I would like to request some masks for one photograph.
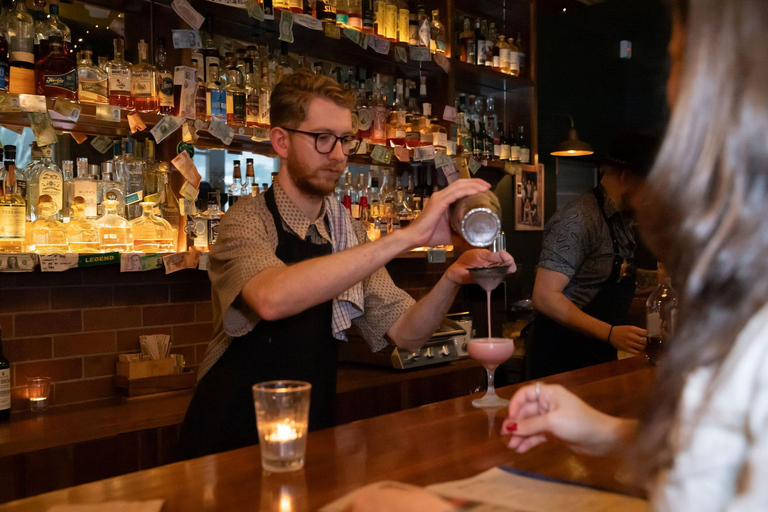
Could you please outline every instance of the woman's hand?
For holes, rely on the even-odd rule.
[[[550,435],[563,441],[574,451],[591,455],[604,455],[614,450],[623,442],[630,438],[636,426],[636,422],[613,417],[598,411],[588,405],[575,395],[559,385],[547,385],[538,383],[526,386],[517,391],[510,402],[509,415],[502,426],[502,434],[512,434],[508,447],[519,453],[523,453],[546,441]]]
[[[510,266],[506,273],[510,274],[516,272],[516,265],[511,255],[505,251],[494,252],[484,249],[472,249],[464,252],[446,271],[445,276],[453,282],[457,284],[468,284],[474,282],[469,274],[468,269],[478,267],[500,266],[505,265]]]

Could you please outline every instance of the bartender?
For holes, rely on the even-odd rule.
[[[624,323],[635,292],[635,269],[633,261],[636,243],[632,223],[633,205],[640,195],[655,155],[656,138],[639,134],[623,136],[600,167],[602,176],[598,187],[586,193],[554,215],[546,225],[532,300],[537,315],[526,332],[526,378],[534,379],[610,361],[617,359],[617,350],[637,354],[645,348],[647,330]]]
[[[270,99],[271,144],[279,159],[279,172],[270,190],[258,196],[241,198],[221,219],[218,241],[209,254],[215,329],[199,372],[197,388],[182,425],[180,444],[185,459],[242,447],[258,441],[251,386],[262,381],[291,379],[311,382],[310,430],[333,426],[339,340],[346,340],[345,331],[355,324],[373,352],[386,348],[389,342],[410,351],[417,351],[439,327],[461,284],[470,282],[467,268],[504,264],[516,268],[509,253],[472,250],[465,252],[452,264],[432,290],[417,303],[394,283],[383,266],[398,255],[416,247],[451,243],[447,208],[458,199],[488,190],[490,184],[478,179],[463,179],[432,195],[428,205],[411,225],[373,242],[368,241],[364,224],[352,220],[344,207],[331,196],[348,162],[360,145],[352,120],[355,98],[332,79],[301,70],[283,79],[274,89]]]

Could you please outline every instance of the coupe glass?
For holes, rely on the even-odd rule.
[[[487,393],[481,398],[473,400],[472,405],[479,408],[496,408],[508,406],[509,400],[496,396],[494,384],[494,376],[496,368],[511,357],[514,351],[514,340],[505,338],[477,338],[469,341],[467,349],[470,356],[484,366],[487,372],[488,378]]]

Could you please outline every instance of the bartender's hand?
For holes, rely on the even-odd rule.
[[[404,489],[392,487],[392,488],[367,489],[358,492],[353,502],[344,512],[451,512],[455,510],[448,502],[425,490],[417,489]]]
[[[613,327],[611,332],[609,341],[616,349],[627,352],[636,356],[645,349],[648,334],[647,330],[631,325],[618,325]]]
[[[509,265],[508,273],[514,273],[516,270],[516,265],[511,255],[505,251],[493,252],[483,249],[473,249],[465,252],[446,270],[445,276],[456,284],[467,284],[475,282],[471,278],[468,269],[478,267],[483,267],[505,265]]]
[[[610,416],[592,408],[575,395],[559,385],[540,384],[540,389],[537,397],[536,385],[528,385],[517,391],[511,400],[509,408],[509,415],[502,425],[501,435],[512,434],[508,447],[519,453],[523,453],[544,442],[551,436],[560,439],[575,451],[595,456],[604,455],[613,450],[633,434],[636,422]]]
[[[403,235],[408,236],[412,247],[445,245],[451,243],[451,229],[449,223],[448,211],[451,204],[464,197],[473,195],[490,189],[490,183],[480,179],[460,179],[444,189],[434,193],[429,199],[427,205],[418,217],[409,226],[402,230]]]

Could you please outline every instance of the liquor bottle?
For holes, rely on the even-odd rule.
[[[35,220],[39,217],[38,204],[40,195],[48,195],[56,207],[53,217],[58,220],[61,219],[61,211],[63,204],[63,176],[62,172],[55,163],[52,158],[52,146],[46,146],[41,148],[42,157],[39,165],[32,176],[28,177],[28,199],[32,204],[31,214],[30,216],[31,220]]]
[[[437,152],[446,153],[447,151],[447,143],[448,137],[446,128],[440,124],[439,120],[435,117],[430,120],[430,127],[432,134],[432,144]]]
[[[115,200],[108,199],[104,201],[104,214],[96,223],[99,229],[100,240],[102,249],[106,252],[133,252],[133,236],[129,222],[117,212],[118,204]]]
[[[397,32],[398,14],[399,10],[398,9],[397,0],[385,0],[386,32],[386,38],[391,42],[397,42],[398,38]]]
[[[437,52],[443,54],[446,52],[446,37],[445,28],[439,19],[439,10],[436,9],[432,11],[432,20],[430,28],[431,30],[431,39],[430,48],[432,52]]]
[[[510,73],[510,46],[506,41],[503,35],[499,35],[495,48],[498,52],[499,56],[499,67],[498,71],[508,74]]]
[[[165,47],[165,39],[161,37],[157,39],[155,53],[155,63],[157,70],[158,82],[159,86],[158,91],[159,114],[163,115],[172,114],[175,110],[178,113],[175,101],[174,77],[167,64],[167,53]],[[179,86],[179,96],[181,91]]]
[[[462,155],[462,154],[466,155],[472,152],[472,146],[471,135],[466,123],[464,111],[457,114],[457,154]]]
[[[176,250],[176,238],[172,227],[169,222],[157,216],[153,211],[154,207],[154,203],[150,202],[142,202],[140,205],[142,209],[142,216],[130,221],[130,225],[133,238],[134,250],[138,252],[151,253],[161,253],[172,252]]]
[[[262,61],[261,78],[261,84],[259,90],[259,114],[257,126],[264,128],[270,128],[270,101],[272,89],[269,82],[269,65],[267,60]]]
[[[106,72],[92,63],[92,51],[88,49],[81,51],[78,60],[77,70],[78,78],[78,91],[77,95],[79,103],[102,104],[107,104],[109,100],[108,94],[108,77]]]
[[[408,0],[409,14],[408,37],[408,44],[411,46],[419,46],[419,31],[418,14],[414,6],[414,0]]]
[[[246,109],[246,126],[251,127],[255,127],[258,125],[259,117],[259,94],[260,84],[256,72],[252,70],[247,76]]]
[[[431,35],[430,20],[426,13],[426,9],[423,3],[423,0],[419,0],[417,16],[418,22],[418,46],[429,48],[431,43]]]
[[[378,89],[373,91],[372,96],[373,96],[371,109],[372,117],[372,122],[371,135],[370,139],[372,144],[386,144],[386,138],[387,109],[381,97]]]
[[[9,53],[8,55],[9,48],[7,39],[3,33],[4,31],[0,29],[0,92],[7,92],[9,84]]]
[[[228,54],[227,58],[226,83],[224,89],[226,96],[226,119],[228,124],[237,125],[245,125],[246,121],[246,94],[243,85],[244,79],[240,71],[234,64],[232,55]]]
[[[87,218],[85,212],[86,206],[85,201],[82,197],[76,196],[72,202],[72,217],[69,222],[65,224],[68,243],[68,250],[72,253],[96,253],[101,252],[101,242],[98,225],[94,221]]]
[[[336,0],[316,0],[315,4],[316,8],[317,17],[321,22],[326,23],[336,24]]]
[[[157,194],[162,190],[162,178],[158,170],[159,165],[155,158],[155,143],[151,138],[147,138],[145,143],[146,145],[146,154],[143,159],[144,160],[143,179],[143,189],[146,196]]]
[[[124,215],[125,211],[125,183],[115,179],[115,169],[114,162],[110,160],[102,163],[102,177],[98,184],[98,213],[99,217],[104,216],[104,202],[108,200],[112,200],[116,202],[116,209]]]
[[[105,63],[105,70],[108,76],[109,100],[110,105],[119,106],[124,109],[132,108],[131,87],[131,64],[124,60],[124,38],[114,38],[113,44],[114,52],[114,59]]]
[[[293,13],[297,14],[301,14],[305,11],[304,10],[303,0],[289,0],[289,10]]]
[[[340,27],[344,28],[349,26],[349,4],[348,0],[336,0],[336,24]]]
[[[5,155],[5,162],[4,166],[5,174],[3,178],[0,199],[0,252],[7,252],[16,253],[25,251],[26,205],[25,199],[18,192],[15,181],[15,168],[16,146],[6,145],[4,149]]]
[[[672,288],[671,279],[667,273],[663,263],[658,263],[657,288],[649,297],[646,303],[646,314],[648,337],[646,348],[646,356],[651,364],[656,364],[661,356],[676,328],[678,301],[678,293]]]
[[[81,197],[84,201],[85,206],[84,209],[86,217],[91,218],[98,218],[98,182],[89,175],[88,162],[88,158],[78,158],[76,165],[76,172],[74,178],[65,182],[65,190],[66,204],[64,210],[64,216],[68,217],[72,217],[72,203],[75,197]]]
[[[374,7],[374,0],[362,0],[362,29],[363,33],[368,34],[374,34],[374,20],[375,16]]]
[[[507,133],[510,140],[510,155],[509,159],[513,162],[519,162],[520,160],[521,146],[520,148],[519,142],[514,135],[514,131],[512,123],[510,123],[509,131]]]
[[[158,110],[158,78],[156,69],[148,60],[148,46],[142,38],[138,44],[138,63],[132,66],[131,71],[131,93],[133,105],[136,111],[143,113],[156,113]]]
[[[474,63],[479,66],[485,66],[486,50],[485,46],[487,27],[487,21],[478,19],[476,21],[475,26],[476,54],[476,60]]]
[[[508,42],[510,49],[510,53],[509,62],[510,60],[509,74],[515,76],[519,76],[520,72],[519,53],[519,48],[515,44],[513,38],[509,38]]]
[[[499,158],[502,160],[510,160],[510,146],[508,138],[505,136],[502,123],[499,122],[497,132],[499,134],[500,146],[500,153]]]
[[[2,340],[0,336],[0,421],[10,420],[11,404],[11,386],[10,363],[8,359],[4,356],[3,349]]]
[[[466,59],[464,61],[475,65],[477,57],[477,41],[475,37],[475,31],[472,29],[470,17],[464,17],[462,36],[466,42],[465,43],[466,52],[462,53],[462,57],[466,53]]]
[[[207,108],[207,84],[200,79],[200,75],[198,77],[195,95],[195,117],[206,122],[210,121]]]
[[[208,69],[206,75],[210,80],[206,86],[206,119],[211,120],[216,120],[220,122],[226,122],[226,92],[220,83],[218,75],[219,69],[218,65],[211,65]]]
[[[359,31],[363,31],[363,0],[348,0],[348,13],[349,19],[348,23],[350,27],[354,29]]]
[[[36,75],[37,79],[36,94],[50,97],[60,97],[70,100],[77,100],[78,84],[77,75],[77,67],[75,61],[66,55],[63,50],[61,37],[55,35],[50,37],[49,43],[50,53],[36,63]]]
[[[163,218],[170,224],[173,230],[174,250],[176,249],[180,233],[183,233],[181,221],[181,212],[178,199],[172,189],[170,176],[171,170],[169,162],[160,162],[158,168],[163,180],[163,187],[158,201],[160,210]]]
[[[42,39],[40,42],[39,54],[38,59],[45,57],[50,52],[50,40],[52,36],[57,36],[61,38],[63,51],[66,55],[70,54],[72,49],[71,30],[59,17],[59,5],[52,3],[49,6],[49,14],[43,23],[42,32]]]
[[[218,192],[214,191],[208,193],[207,206],[206,211],[200,214],[194,219],[198,232],[198,236],[195,240],[195,247],[205,251],[209,250],[217,242],[218,236],[218,229],[222,215],[219,202],[220,198]]]
[[[398,42],[407,44],[409,41],[409,36],[410,12],[407,0],[397,0],[397,7],[398,11],[397,20],[397,38]]]
[[[233,163],[233,182],[228,189],[228,207],[232,207],[239,198],[244,195],[246,190],[242,182],[240,161],[236,160]],[[249,189],[248,193],[250,193]]]
[[[245,183],[243,184],[243,188],[242,195],[248,195],[255,196],[259,195],[259,187],[255,180],[255,176],[253,160],[252,158],[246,158],[246,174]]]
[[[114,139],[112,148],[113,150],[113,158],[109,160],[114,166],[113,170],[114,172],[113,176],[115,180],[123,183],[127,193],[127,185],[129,181],[128,171],[122,149],[123,145],[121,139]],[[124,211],[120,214],[125,215]]]
[[[285,10],[290,11],[289,0],[273,0],[273,6],[274,12]]]
[[[525,140],[524,131],[524,126],[520,125],[518,129],[518,138],[520,149],[519,153],[520,157],[520,162],[523,164],[530,164],[530,150],[526,144]]]
[[[488,29],[485,35],[485,51],[486,49],[485,66],[493,68],[493,56],[494,52],[495,44],[498,38],[498,33],[495,22],[489,22]]]
[[[49,195],[44,194],[39,197],[37,208],[39,215],[38,219],[33,223],[31,239],[35,248],[35,252],[39,254],[62,254],[67,252],[68,244],[66,228],[63,223],[53,217],[57,212],[57,206]]]
[[[35,94],[35,72],[34,49],[35,34],[34,21],[31,15],[26,9],[24,0],[15,0],[12,8],[7,14],[6,19],[7,23],[6,34],[9,45],[9,92],[13,94]]]
[[[492,149],[487,142],[488,138],[486,128],[486,123],[482,120],[479,121],[478,142],[481,150],[480,155],[483,159],[488,159],[491,155]]]
[[[422,111],[422,115],[428,118],[430,118],[432,114],[432,105],[428,97],[427,90],[426,75],[420,76],[419,99],[421,105]]]
[[[204,66],[203,82],[207,84],[217,80],[219,75],[220,60],[219,51],[213,38],[213,19],[210,17],[206,17],[201,34],[201,40],[203,47],[201,52],[204,58],[203,66]],[[214,80],[209,74],[213,70],[216,77]]]
[[[126,194],[130,195],[143,192],[145,163],[143,159],[134,157],[134,140],[130,137],[124,138],[124,154],[123,158],[125,169],[127,175],[126,188]],[[138,201],[127,204],[126,219],[131,220],[141,215],[141,208]]]

